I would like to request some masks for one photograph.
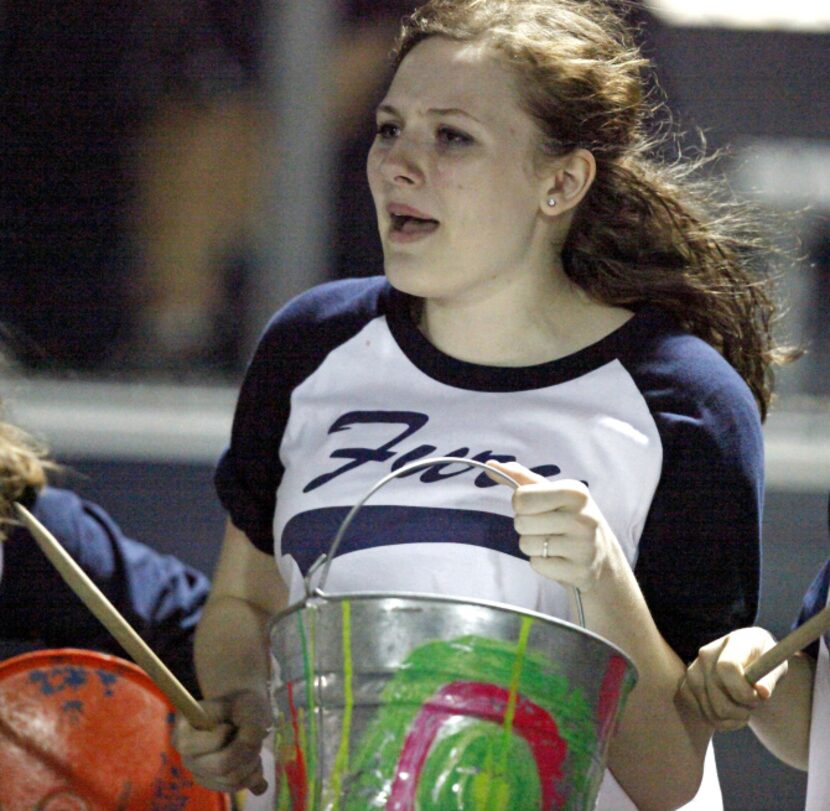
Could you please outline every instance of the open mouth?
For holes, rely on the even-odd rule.
[[[437,229],[439,225],[438,221],[433,219],[416,217],[408,215],[401,215],[391,214],[392,233],[411,235],[426,234],[431,233]]]

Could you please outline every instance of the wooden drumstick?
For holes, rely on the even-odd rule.
[[[72,590],[132,657],[145,671],[176,708],[184,715],[194,728],[206,730],[216,726],[192,695],[152,650],[49,531],[21,504],[15,502],[14,507],[17,514],[46,556]]]
[[[750,683],[754,684],[795,653],[801,650],[823,634],[830,626],[830,605],[828,605],[795,630],[781,640],[749,666],[745,672],[745,676]]]

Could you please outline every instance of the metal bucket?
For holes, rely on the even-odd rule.
[[[277,811],[540,811],[593,809],[604,771],[608,745],[625,700],[636,680],[635,668],[621,651],[600,637],[574,624],[497,603],[421,594],[363,593],[331,595],[310,586],[313,571],[322,567],[323,577],[351,518],[370,495],[391,478],[419,467],[450,461],[474,462],[443,457],[407,465],[376,484],[345,518],[327,558],[306,577],[307,597],[271,620],[270,637],[274,678],[271,687],[276,729]]]

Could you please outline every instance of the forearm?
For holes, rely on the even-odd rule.
[[[587,627],[622,649],[632,660],[638,670],[638,682],[629,696],[609,753],[609,768],[641,811],[678,807],[693,798],[700,783],[706,750],[712,733],[700,718],[675,702],[677,687],[685,672],[684,664],[665,641],[656,626],[630,567],[621,560],[602,585],[583,596]]]
[[[265,694],[269,671],[267,626],[271,615],[248,602],[233,596],[221,596],[208,600],[198,626],[195,638],[194,652],[198,681],[205,697],[209,698],[247,689]]]
[[[797,654],[789,659],[787,673],[776,685],[772,695],[755,710],[750,719],[750,726],[756,736],[773,755],[789,765],[802,770],[807,769],[815,660],[805,654]]]

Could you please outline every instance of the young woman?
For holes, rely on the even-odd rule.
[[[628,652],[640,673],[613,744],[599,809],[678,808],[698,792],[710,731],[695,713],[683,713],[673,704],[676,687],[701,643],[752,618],[757,603],[759,518],[762,493],[761,419],[769,400],[772,305],[753,271],[754,245],[733,235],[685,180],[688,167],[666,167],[649,157],[642,59],[618,19],[601,3],[566,0],[445,0],[428,3],[405,22],[393,80],[381,105],[367,168],[385,257],[385,277],[334,282],[301,295],[273,317],[241,389],[230,446],[219,464],[216,483],[230,520],[211,596],[197,635],[197,670],[218,730],[199,733],[180,720],[176,737],[187,766],[211,788],[266,790],[258,753],[268,720],[266,621],[302,593],[302,577],[328,545],[345,513],[381,476],[415,459],[441,454],[474,458],[512,472],[522,483],[512,502],[480,471],[457,465],[433,467],[390,484],[360,512],[331,570],[328,589],[433,592],[496,600],[562,617],[570,616],[565,585],[581,588],[587,625]],[[695,808],[718,809],[721,799],[710,759]]]

